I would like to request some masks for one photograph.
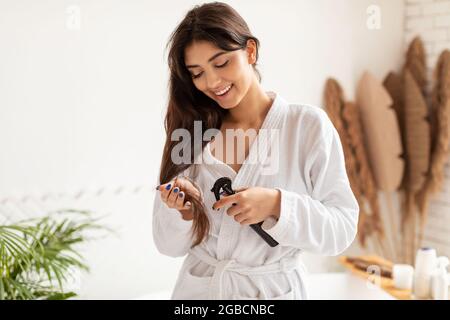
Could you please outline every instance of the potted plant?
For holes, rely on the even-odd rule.
[[[99,229],[106,229],[97,223],[98,219],[94,219],[90,211],[70,210],[60,210],[40,218],[25,220],[10,225],[0,225],[0,300],[45,299],[65,299],[77,296],[75,292],[65,289],[65,285],[68,281],[73,270],[84,271],[89,270],[83,257],[79,252],[79,245],[83,243],[88,239],[86,234],[88,230]]]

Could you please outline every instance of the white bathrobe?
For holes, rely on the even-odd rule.
[[[183,220],[179,211],[167,207],[160,199],[160,193],[156,192],[153,214],[153,236],[156,246],[161,253],[173,257],[180,257],[187,254],[180,272],[171,299],[307,299],[303,278],[305,272],[299,255],[304,251],[329,256],[338,255],[350,245],[356,236],[359,207],[350,187],[345,168],[343,149],[337,132],[325,112],[315,106],[290,104],[277,94],[268,92],[274,100],[261,128],[271,132],[278,132],[279,136],[270,142],[259,134],[251,145],[248,155],[237,174],[232,168],[213,156],[208,143],[202,155],[204,163],[193,165],[179,175],[187,175],[200,186],[211,227],[208,238],[199,245],[191,249],[192,242],[191,231],[192,221]],[[216,200],[211,189],[217,179],[223,177],[232,178],[232,188],[255,186],[278,189],[281,193],[281,212],[278,221],[272,218],[266,219],[261,227],[280,244],[272,248],[248,226],[242,226],[226,213],[227,206],[218,211],[211,210]],[[257,153],[262,156],[256,161],[248,160]]]

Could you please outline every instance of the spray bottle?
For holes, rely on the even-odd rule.
[[[415,298],[420,299],[426,299],[430,298],[431,294],[431,278],[436,269],[436,249],[425,247],[418,250],[416,256],[415,262],[414,283],[414,290],[413,290]]]

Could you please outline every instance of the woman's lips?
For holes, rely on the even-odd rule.
[[[226,98],[230,95],[230,93],[234,86],[235,85],[231,84],[229,90],[225,93],[222,95],[215,95],[216,98],[220,100],[222,100]]]

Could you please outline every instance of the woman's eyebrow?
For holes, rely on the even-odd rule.
[[[222,52],[217,53],[211,57],[208,61],[209,62],[213,61],[213,60],[222,55],[227,53],[226,51],[222,51]],[[186,68],[191,68],[200,67],[199,65],[187,65]]]

